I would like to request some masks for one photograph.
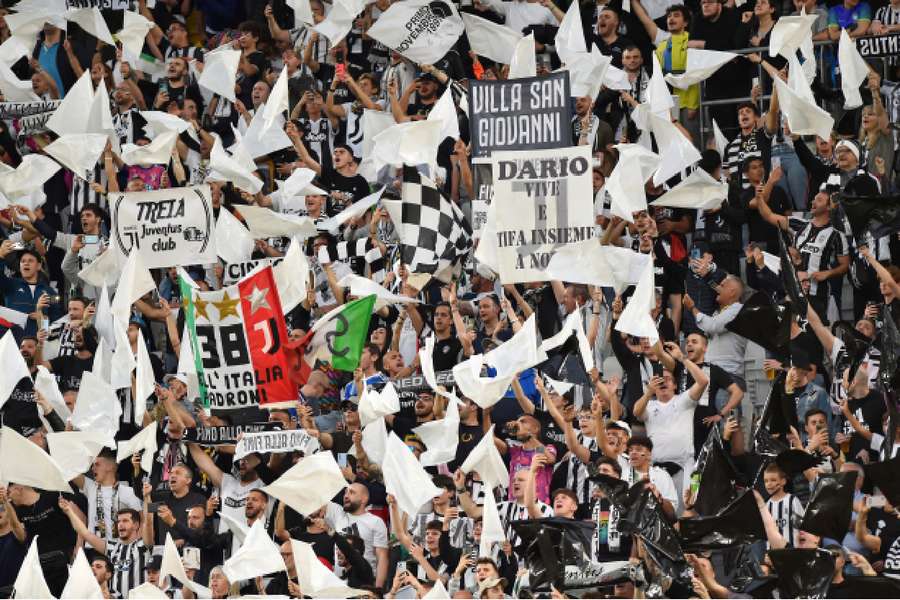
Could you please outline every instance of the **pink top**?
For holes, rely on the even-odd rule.
[[[513,490],[513,481],[516,471],[530,469],[532,458],[536,453],[536,450],[527,450],[520,446],[509,446],[509,463],[510,473],[509,500],[515,500]],[[549,504],[550,500],[550,488],[553,469],[551,462],[551,466],[545,466],[540,468],[536,475],[536,495],[538,500]],[[554,446],[544,446],[543,451],[553,457],[555,464],[556,452]]]

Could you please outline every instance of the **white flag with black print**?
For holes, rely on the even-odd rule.
[[[402,190],[402,213],[400,231],[402,261],[411,272],[432,274],[436,279],[449,282],[453,271],[472,248],[472,233],[470,225],[457,205],[443,197],[434,182],[419,173],[414,167],[404,166]]]

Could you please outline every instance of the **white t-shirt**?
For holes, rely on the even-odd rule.
[[[647,434],[653,443],[653,455],[654,461],[661,462],[669,461],[680,462],[693,456],[693,413],[697,403],[689,396],[689,390],[676,395],[667,402],[661,402],[655,398],[648,403],[643,419],[647,430]]]
[[[112,517],[113,513],[125,508],[130,508],[138,511],[142,511],[142,502],[135,494],[131,487],[123,483],[118,483],[114,486],[100,487],[100,495],[106,528],[104,537],[108,540],[118,539],[116,522]],[[88,523],[88,530],[96,533],[97,518],[97,482],[85,476],[82,490],[88,501],[88,509],[87,513]],[[115,505],[112,503],[115,497]]]
[[[667,500],[674,506],[678,507],[679,498],[673,480],[667,471],[659,467],[653,466],[649,469],[649,482],[654,485],[662,497]],[[623,471],[623,475],[622,479],[628,482],[630,486],[640,480],[645,478],[629,465],[628,469]]]
[[[365,542],[365,549],[364,556],[372,567],[374,573],[377,569],[377,564],[375,552],[375,548],[388,548],[388,538],[387,527],[382,519],[368,512],[358,515],[349,514],[338,504],[331,502],[326,507],[325,521],[337,531],[344,534],[351,534],[359,536]]]
[[[229,474],[223,474],[219,490],[220,506],[220,512],[225,515],[246,526],[247,520],[245,513],[245,509],[247,498],[252,490],[260,488],[264,486],[263,482],[258,478],[246,484]],[[225,519],[220,519],[218,532],[223,533],[229,530]],[[241,546],[238,540],[233,538],[232,554]]]

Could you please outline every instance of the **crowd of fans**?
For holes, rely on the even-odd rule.
[[[124,598],[147,582],[169,597],[191,598],[197,594],[174,578],[161,580],[162,554],[168,534],[192,582],[208,587],[213,599],[251,594],[302,596],[291,539],[310,543],[321,563],[365,597],[769,597],[801,568],[783,566],[773,556],[782,549],[822,549],[832,559],[827,598],[869,597],[865,581],[900,579],[900,520],[895,485],[872,481],[869,468],[880,464],[899,476],[900,423],[893,380],[900,326],[900,235],[854,235],[840,210],[843,196],[868,196],[896,211],[900,74],[897,58],[872,60],[860,110],[843,110],[836,42],[843,28],[851,38],[900,32],[900,2],[615,0],[579,3],[585,38],[625,71],[631,90],[573,99],[572,141],[593,146],[596,193],[616,166],[616,145],[641,135],[631,110],[647,99],[654,52],[665,73],[686,69],[687,49],[748,50],[699,86],[675,91],[684,135],[703,151],[697,168],[729,183],[728,196],[719,209],[695,210],[651,206],[627,222],[610,214],[608,201],[595,204],[598,243],[625,246],[654,260],[658,343],[615,329],[631,290],[617,296],[611,289],[553,280],[511,286],[471,256],[453,282],[420,281],[399,262],[400,231],[381,205],[309,240],[256,239],[254,259],[283,257],[291,243],[304,243],[313,279],[305,300],[286,315],[291,339],[298,341],[323,314],[351,299],[349,291],[336,283],[346,274],[371,275],[371,264],[356,258],[319,264],[317,248],[338,241],[372,240],[388,260],[383,287],[422,303],[389,303],[371,316],[370,334],[353,373],[319,361],[290,408],[261,410],[254,420],[306,431],[340,464],[348,486],[322,509],[304,516],[260,490],[304,458],[301,453],[252,454],[233,462],[233,445],[203,445],[198,430],[232,423],[227,414],[208,414],[178,368],[184,316],[176,266],[183,266],[202,290],[224,286],[224,265],[177,265],[152,271],[159,288],[132,304],[126,333],[134,354],[147,341],[158,387],[153,397],[135,398],[134,386],[118,390],[122,407],[117,441],[128,440],[153,421],[159,422],[150,471],[139,454],[118,462],[115,448],[102,448],[89,471],[71,479],[71,494],[4,481],[0,487],[0,596],[9,597],[27,552],[35,539],[49,587],[57,597],[66,583],[66,567],[82,547],[105,598]],[[364,8],[343,40],[330,40],[309,26],[296,26],[292,9],[300,3],[250,0],[143,0],[101,8],[115,32],[124,8],[142,14],[151,23],[139,65],[73,23],[46,22],[26,41],[27,56],[0,55],[4,70],[29,80],[40,100],[62,99],[86,70],[94,87],[105,83],[119,144],[147,145],[156,134],[141,113],[154,110],[182,118],[190,127],[180,134],[169,164],[127,166],[110,145],[94,169],[77,177],[67,168],[43,184],[44,202],[33,205],[8,196],[0,213],[3,306],[29,316],[23,328],[3,317],[33,378],[47,369],[74,411],[83,374],[92,371],[99,335],[94,325],[100,291],[78,275],[110,246],[109,194],[209,184],[216,215],[248,204],[294,212],[318,222],[340,212],[387,182],[386,197],[401,198],[399,169],[388,182],[370,181],[357,172],[365,148],[363,111],[389,111],[397,122],[424,120],[447,87],[454,88],[461,136],[438,147],[437,186],[470,217],[479,192],[474,182],[466,114],[460,102],[471,79],[506,79],[508,67],[477,56],[464,37],[436,64],[415,64],[365,34],[393,0],[376,0]],[[455,459],[427,470],[441,492],[419,514],[403,514],[363,447],[358,405],[363,388],[380,389],[391,381],[401,398],[389,428],[418,458],[428,448],[412,429],[447,415],[447,397],[412,382],[421,371],[419,350],[434,336],[433,367],[441,375],[468,357],[502,346],[534,314],[540,337],[549,340],[574,312],[582,322],[596,367],[586,369],[573,339],[536,367],[520,373],[504,397],[488,410],[459,393],[460,428]],[[787,61],[768,54],[770,32],[782,15],[815,14],[816,100],[836,118],[830,138],[803,138],[792,133],[780,112],[772,78],[785,78]],[[624,561],[645,570],[585,589],[531,589],[537,564],[516,522],[554,517],[548,527],[570,520],[589,525],[588,561]],[[750,508],[738,517],[749,531],[760,521],[764,535],[728,545],[682,551],[659,560],[659,540],[640,528],[622,531],[623,501],[609,482],[620,479],[657,508],[649,512],[678,537],[687,521],[716,515],[742,490],[749,490]],[[209,157],[217,136],[227,148],[263,107],[283,67],[290,78],[285,129],[292,146],[255,159],[264,187],[257,195],[209,177]],[[552,41],[567,8],[549,0],[462,1],[457,8],[534,37],[539,77],[561,66]],[[47,449],[46,433],[71,430],[73,426],[26,377],[12,385],[9,398],[0,398],[4,429]],[[506,539],[479,553],[486,493],[478,473],[459,469],[486,434],[508,466],[508,489],[498,488],[497,509]],[[243,543],[231,520],[247,529],[260,520],[279,547],[287,570],[246,581],[229,581],[221,566]],[[823,535],[802,528],[825,481],[851,482],[840,535]],[[206,54],[225,44],[241,51],[233,102],[198,85]],[[42,150],[56,135],[24,128],[15,117],[0,123],[0,158],[10,169]],[[272,192],[298,168],[316,173],[313,183],[327,195],[305,195],[305,210],[283,208]],[[770,308],[788,334],[779,342],[747,311],[751,304]],[[698,493],[726,471],[734,474],[700,509]],[[308,0],[317,24],[333,9],[321,0]],[[752,563],[758,574],[741,588],[737,568]],[[0,18],[0,42],[23,40]],[[718,150],[711,132],[713,118],[729,142]],[[645,188],[649,202],[679,181]],[[729,468],[713,473],[710,455],[724,456]],[[0,9],[6,18],[38,4]],[[718,100],[701,119],[701,102]],[[727,558],[737,547],[747,552],[737,561]]]

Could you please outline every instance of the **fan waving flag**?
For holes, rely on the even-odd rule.
[[[411,272],[433,274],[437,279],[447,282],[451,279],[452,272],[472,249],[472,229],[458,205],[445,199],[433,182],[418,172],[414,167],[404,166],[402,189],[402,214],[400,230],[402,261]]]
[[[368,337],[370,319],[375,306],[376,298],[374,294],[359,299],[334,309],[317,321],[300,345],[305,347],[307,362],[313,362],[318,359],[328,362],[337,370],[352,371],[359,365],[359,358]]]
[[[291,350],[284,345],[288,339],[284,317],[272,267],[267,265],[234,284],[217,291],[201,292],[182,278],[180,282],[187,327],[204,405],[215,411],[225,411],[251,408],[257,406],[269,407],[296,401],[298,396],[297,386],[291,379],[292,363]]]

